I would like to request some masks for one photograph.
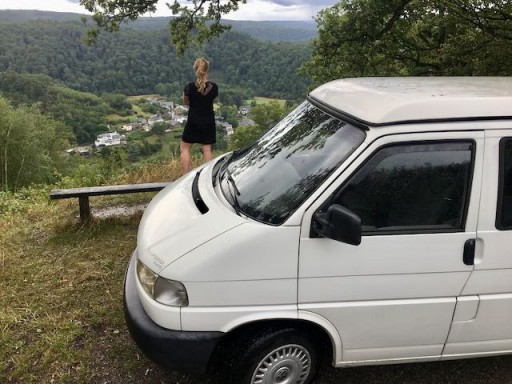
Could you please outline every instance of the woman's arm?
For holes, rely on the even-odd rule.
[[[187,96],[184,92],[183,97],[183,103],[188,106],[190,103],[189,96]]]

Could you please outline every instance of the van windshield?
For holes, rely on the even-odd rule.
[[[308,102],[304,102],[267,133],[254,143],[238,152],[235,152],[220,172],[220,181],[222,190],[227,199],[232,202],[236,210],[258,221],[274,225],[282,224],[321,184],[363,141],[365,137],[364,131],[325,113]]]

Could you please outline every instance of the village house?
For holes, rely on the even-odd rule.
[[[187,118],[183,116],[179,116],[180,115],[176,116],[173,116],[172,121],[177,122],[175,123],[181,124],[187,121]]]
[[[75,156],[73,155],[78,154],[81,156],[89,156],[90,154],[90,148],[88,147],[75,147],[77,148],[73,148],[66,150],[66,153],[71,156]]]
[[[159,123],[163,123],[164,121],[164,120],[160,114],[155,114],[157,115],[152,115],[148,120],[148,124],[151,128],[154,124]]]
[[[121,138],[122,138],[120,134],[116,132],[113,132],[109,133],[105,133],[98,135],[96,140],[95,141],[95,145],[96,147],[107,146],[120,145],[121,143]]]
[[[188,109],[186,106],[178,105],[174,108],[173,113],[174,116],[179,115],[187,115],[188,113]]]
[[[149,132],[151,131],[154,124],[158,123],[162,123],[165,121],[164,120],[161,115],[157,114],[149,117],[147,121],[142,127],[145,132]]]
[[[246,116],[251,112],[252,108],[251,106],[242,106],[241,108],[240,106],[239,112],[241,115]]]
[[[132,122],[134,123],[128,123],[124,125],[119,129],[126,132],[128,132],[141,127],[141,124],[137,122]]]
[[[226,132],[227,135],[229,136],[234,133],[233,127],[230,123],[223,121],[217,121],[217,124],[220,125],[225,128]]]
[[[161,101],[157,101],[158,105],[163,108],[169,110],[171,110],[175,108],[175,106],[174,102]]]

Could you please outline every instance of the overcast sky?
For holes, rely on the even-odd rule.
[[[246,4],[242,4],[238,12],[229,15],[225,18],[240,20],[312,20],[315,15],[322,9],[335,4],[338,0],[248,0]],[[84,8],[79,5],[79,0],[0,0],[0,9],[19,9],[44,10],[62,12],[86,13]],[[159,0],[158,11],[151,15],[158,16],[168,16],[172,14],[165,4],[166,2],[173,3],[169,0]]]

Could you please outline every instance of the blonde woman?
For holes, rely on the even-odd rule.
[[[212,146],[216,141],[216,128],[213,105],[213,101],[218,95],[218,87],[215,83],[208,81],[208,73],[209,65],[208,61],[203,58],[198,58],[195,62],[193,68],[196,75],[196,81],[186,85],[184,90],[183,99],[184,104],[189,106],[188,119],[183,133],[180,147],[181,151],[181,163],[183,175],[190,171],[190,151],[192,144],[197,143],[202,145],[203,161],[208,161],[212,159]]]

